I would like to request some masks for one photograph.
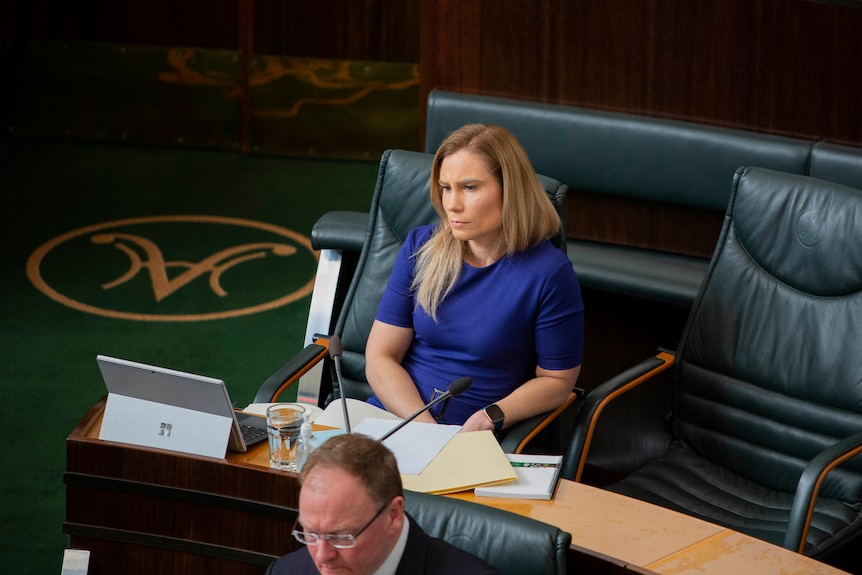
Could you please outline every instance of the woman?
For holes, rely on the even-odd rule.
[[[399,254],[368,339],[366,375],[375,395],[368,401],[404,418],[415,412],[456,379],[467,375],[474,381],[467,391],[422,414],[417,421],[463,424],[463,431],[500,430],[529,417],[555,409],[567,399],[579,375],[583,343],[583,307],[578,282],[567,256],[547,239],[559,233],[560,219],[544,191],[523,149],[512,134],[502,127],[476,124],[460,127],[442,143],[434,158],[431,177],[431,201],[440,217],[440,223],[417,228],[409,234]]]

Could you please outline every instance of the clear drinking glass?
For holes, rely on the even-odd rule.
[[[301,404],[283,403],[273,405],[267,408],[266,413],[271,468],[287,471],[296,471],[296,446],[300,433],[301,426],[304,420],[305,408]]]

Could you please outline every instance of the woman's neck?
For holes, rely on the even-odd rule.
[[[478,246],[473,243],[468,241],[465,245],[464,253],[463,257],[465,262],[474,267],[479,268],[488,267],[503,257],[505,250],[500,241],[496,242],[494,246],[490,247]]]

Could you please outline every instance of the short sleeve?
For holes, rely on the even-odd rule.
[[[376,319],[384,323],[400,327],[413,328],[413,313],[415,306],[415,299],[411,286],[415,275],[414,254],[431,236],[434,226],[422,226],[411,231],[408,235],[398,254],[385,290],[378,308]]]
[[[536,323],[536,348],[539,368],[557,370],[569,369],[581,365],[582,361],[584,334],[584,307],[577,277],[570,263],[566,261],[563,265],[559,266],[549,278],[543,290],[542,301],[539,307],[539,316]]]

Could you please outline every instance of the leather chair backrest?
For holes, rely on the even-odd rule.
[[[698,454],[746,478],[775,490],[794,492],[805,462],[834,442],[862,429],[862,191],[810,178],[757,168],[737,170],[721,235],[679,347],[675,369],[679,381],[675,423],[678,436]],[[828,475],[820,495],[851,503],[862,503],[862,461],[858,457]]]
[[[632,114],[608,112],[585,108],[439,90],[429,93],[426,117],[425,151],[435,150],[448,133],[466,123],[479,122],[504,126],[517,137],[527,152],[537,172],[562,181],[572,190],[721,211],[726,209],[731,176],[739,166],[759,166],[791,173],[807,174],[811,141]]]
[[[405,491],[405,509],[429,535],[442,539],[487,561],[505,575],[542,574],[566,574],[566,554],[571,542],[571,535],[551,525],[495,508],[441,496]]]
[[[373,393],[365,378],[365,346],[378,306],[398,253],[408,233],[418,226],[435,222],[439,219],[429,200],[430,177],[433,154],[429,154],[399,150],[387,150],[382,156],[370,209],[366,237],[355,272],[334,330],[341,339],[344,348],[342,358],[342,384],[346,396],[365,400]],[[539,176],[542,184],[562,219],[563,207],[567,187],[556,180]],[[565,251],[564,224],[554,243]]]
[[[812,147],[809,175],[815,178],[826,180],[862,190],[862,148],[843,146],[821,141]]]

